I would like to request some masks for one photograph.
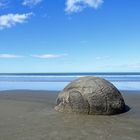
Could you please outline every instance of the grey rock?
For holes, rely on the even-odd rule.
[[[68,85],[65,87],[63,91],[59,93],[56,104],[55,109],[56,110],[60,112],[74,113],[83,114],[98,114],[109,115],[118,114],[124,112],[125,108],[125,103],[123,98],[121,94],[117,88],[112,84],[108,81],[104,79],[96,77],[92,77],[88,76],[90,77],[83,77],[73,81]]]

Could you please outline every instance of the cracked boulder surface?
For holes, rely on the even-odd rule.
[[[73,81],[65,87],[63,91],[59,93],[56,103],[55,110],[59,111],[60,112],[72,113],[83,114],[88,114],[107,115],[111,115],[123,113],[125,109],[125,103],[123,98],[119,90],[112,84],[108,81],[104,79],[97,77],[93,77],[89,76],[87,77],[83,77]]]

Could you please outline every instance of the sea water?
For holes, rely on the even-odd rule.
[[[27,74],[23,73],[19,74],[20,73],[15,73],[13,74],[0,74],[0,90],[23,90],[21,89],[30,90],[61,90],[69,83],[73,80],[74,80],[80,77],[87,76],[96,76],[104,78],[112,83],[120,90],[128,90],[139,91],[140,89],[140,73],[40,73],[36,74],[32,73]]]

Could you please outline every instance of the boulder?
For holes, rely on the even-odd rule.
[[[109,115],[118,114],[124,112],[125,108],[125,103],[123,98],[121,94],[117,88],[112,84],[108,81],[104,79],[97,77],[93,77],[89,76],[87,77],[83,77],[73,81],[65,87],[63,91],[59,93],[56,104],[55,109],[56,110],[60,112],[74,113],[83,114],[92,114]]]

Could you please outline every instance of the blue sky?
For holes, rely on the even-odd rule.
[[[140,1],[138,0],[13,0],[0,0],[0,72],[139,72],[140,70]]]

